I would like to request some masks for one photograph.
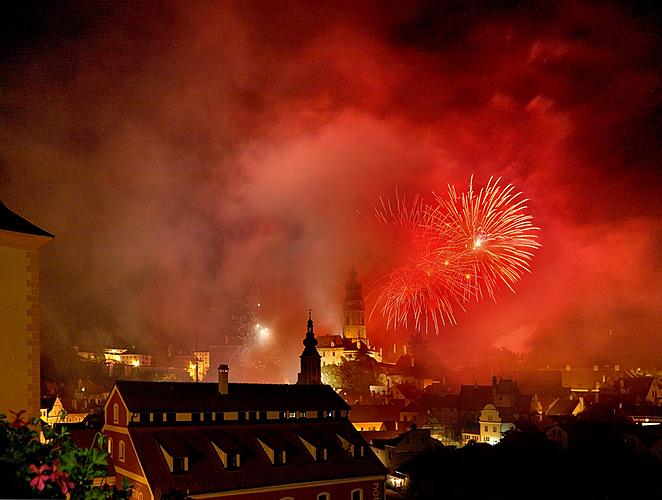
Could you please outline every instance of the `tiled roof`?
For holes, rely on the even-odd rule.
[[[459,402],[459,394],[446,394],[442,395],[424,394],[418,399],[419,404],[424,408],[428,409],[445,408],[457,409]]]
[[[419,391],[417,387],[410,384],[398,384],[393,388],[398,390],[405,398],[410,399],[414,399],[418,395]]]
[[[472,411],[480,411],[487,404],[494,404],[493,386],[462,385],[460,391],[459,410]]]
[[[331,348],[333,343],[333,347],[343,347],[345,339],[339,335],[322,335],[317,337],[318,343],[317,348]]]
[[[240,466],[234,470],[226,470],[211,441],[223,449],[224,444],[216,441],[216,432],[223,432],[223,426],[215,426],[211,429],[201,426],[172,428],[136,427],[128,429],[152,490],[163,495],[173,491],[196,494],[306,482],[368,476],[385,475],[384,467],[357,432],[347,420],[336,421],[277,424],[245,424],[232,426],[232,440],[240,454]],[[171,473],[160,447],[160,443],[167,439],[176,440],[177,451],[188,455],[189,470],[181,473]],[[327,461],[315,461],[299,437],[303,434],[316,436],[319,441],[329,444]],[[286,452],[286,464],[273,466],[258,440],[262,440],[268,446],[284,447]],[[355,458],[343,448],[343,444],[338,435],[350,442],[363,444],[365,456]],[[223,433],[221,439],[227,439],[230,433]]]
[[[655,378],[651,377],[643,376],[645,377],[639,377],[627,378],[623,379],[623,383],[624,387],[629,394],[635,394],[640,397],[644,399],[646,398],[653,382]]]
[[[127,381],[117,381],[116,385],[129,410],[133,412],[194,412],[294,410],[349,410],[349,406],[329,385],[297,385],[230,383],[227,396],[219,394],[217,383],[151,382]]]
[[[580,401],[576,400],[562,399],[557,399],[549,408],[545,415],[550,416],[570,416],[577,407]]]
[[[395,421],[399,421],[400,406],[392,405],[365,404],[363,405],[353,405],[349,413],[349,417],[352,422],[374,422]]]
[[[9,209],[0,201],[0,230],[33,235],[40,236],[53,237],[53,235],[45,231],[21,217]]]

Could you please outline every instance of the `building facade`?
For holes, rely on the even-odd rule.
[[[53,236],[27,221],[10,210],[0,201],[0,338],[2,345],[0,349],[0,364],[3,369],[3,379],[12,383],[0,383],[0,413],[8,415],[25,409],[28,416],[36,417],[40,415],[40,342],[39,307],[39,249],[51,240]]]

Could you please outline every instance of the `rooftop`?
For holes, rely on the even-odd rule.
[[[116,385],[129,411],[136,412],[206,412],[229,411],[318,410],[349,410],[350,406],[328,385],[300,385],[266,384],[232,383],[228,384],[228,395],[220,395],[217,383],[155,382],[117,381]]]
[[[53,237],[53,235],[43,230],[15,213],[8,208],[0,201],[0,230],[32,235],[38,236]]]
[[[336,422],[293,423],[286,425],[268,425],[260,424],[233,426],[231,435],[223,430],[222,426],[210,428],[205,427],[163,428],[146,427],[130,428],[131,438],[139,454],[148,480],[154,489],[164,493],[177,491],[195,494],[280,485],[344,478],[385,475],[385,469],[349,422],[345,420]],[[188,470],[180,473],[171,473],[163,456],[162,448],[175,455],[188,457]],[[302,440],[312,435],[316,437],[317,442],[327,446],[327,460],[315,460]],[[285,463],[281,465],[272,465],[260,441],[271,447],[282,449],[287,453]],[[227,453],[239,453],[240,465],[234,468],[225,467],[217,452],[215,446]],[[346,442],[364,447],[364,457],[354,456],[345,447]]]

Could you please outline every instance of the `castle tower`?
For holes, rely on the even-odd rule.
[[[2,371],[3,382],[0,386],[0,412],[12,418],[10,411],[25,410],[28,417],[40,416],[40,342],[39,319],[39,248],[51,240],[53,236],[27,221],[10,210],[0,201],[0,364]]]
[[[367,337],[365,323],[365,305],[362,293],[361,284],[358,279],[358,274],[353,264],[346,283],[346,290],[343,310],[344,314],[343,331],[343,337],[351,339],[359,339],[367,341]]]
[[[303,342],[304,349],[300,357],[301,368],[298,377],[298,384],[305,384],[309,385],[316,384],[321,384],[321,357],[316,348],[318,342],[314,335],[313,326],[313,322],[311,316],[311,312],[309,309],[309,318],[307,324],[307,329],[306,336]]]

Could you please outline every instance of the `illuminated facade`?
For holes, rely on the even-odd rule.
[[[51,240],[53,236],[27,221],[10,210],[0,202],[0,340],[2,344],[0,351],[0,365],[2,366],[4,383],[0,384],[0,413],[10,416],[10,411],[26,410],[27,414],[35,417],[40,415],[40,336],[39,313],[39,249]]]
[[[365,321],[365,305],[362,293],[361,284],[358,279],[356,268],[352,266],[346,283],[345,298],[343,308],[343,335],[328,335],[318,337],[317,349],[320,353],[322,366],[331,365],[340,365],[344,360],[353,361],[365,355],[369,356],[379,362],[383,361],[381,351],[374,351],[367,336]]]
[[[346,283],[346,288],[343,309],[343,336],[347,339],[359,339],[367,342],[367,337],[365,321],[365,303],[362,294],[362,289],[361,284],[358,279],[358,273],[353,265]]]

